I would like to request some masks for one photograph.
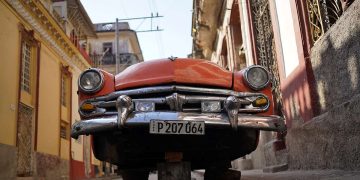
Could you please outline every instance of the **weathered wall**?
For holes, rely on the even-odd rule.
[[[72,102],[71,121],[72,121],[71,124],[75,123],[75,121],[80,121],[80,117],[78,111],[78,97],[77,93],[78,87],[77,83],[79,75],[80,75],[81,71],[77,70],[75,70],[71,73],[73,73],[72,84]],[[78,141],[75,140],[71,138],[71,157],[73,160],[82,161],[83,161],[83,136],[80,136]]]
[[[14,16],[7,6],[2,0],[0,3],[0,24],[1,28],[0,37],[0,79],[0,83],[2,87],[0,89],[0,143],[11,145],[16,145],[16,123],[17,105],[18,93],[20,58],[19,44],[20,40],[19,36],[18,25],[19,20]],[[12,41],[8,41],[8,39],[12,39]]]
[[[36,153],[36,177],[42,179],[69,179],[70,173],[69,174],[70,166],[70,162],[67,160],[62,159],[57,156],[49,155],[51,154],[40,153]]]
[[[287,145],[289,152],[289,166],[293,169],[322,169],[326,168],[330,169],[360,170],[360,83],[360,18],[360,1],[355,1],[338,21],[314,46],[311,53],[311,60],[317,85],[317,89],[320,101],[321,114],[307,123],[294,126],[289,130],[287,137]]]
[[[74,180],[79,180],[88,179],[92,177],[95,177],[96,174],[95,173],[96,166],[92,165],[90,167],[91,170],[90,170],[89,174],[86,174],[85,166],[83,162],[74,160],[71,160],[71,179]]]
[[[16,161],[17,163],[17,157],[16,155],[17,149],[16,147],[3,144],[0,144],[0,179],[14,179],[16,176],[16,172],[17,166]]]
[[[266,166],[265,155],[264,157],[266,149],[265,148],[266,143],[267,143],[273,139],[273,133],[271,132],[265,131],[261,131],[260,134],[258,146],[256,150],[250,154],[251,159],[253,164],[253,168],[256,169],[261,169],[265,167]]]

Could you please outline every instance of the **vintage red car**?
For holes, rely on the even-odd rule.
[[[171,152],[180,152],[184,161],[191,162],[191,169],[208,169],[214,166],[228,166],[231,161],[250,153],[256,149],[260,130],[277,131],[285,131],[284,119],[274,114],[271,87],[271,77],[267,70],[260,66],[254,65],[237,72],[230,72],[209,61],[192,59],[170,58],[158,60],[147,61],[133,65],[115,76],[100,69],[89,69],[83,72],[79,78],[79,110],[82,120],[74,124],[72,128],[71,137],[76,138],[80,135],[92,135],[94,155],[97,159],[115,164],[124,171],[141,168],[145,174],[150,170],[156,168],[157,163],[166,161],[165,154]]]

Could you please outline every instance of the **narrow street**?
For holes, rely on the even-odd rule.
[[[274,173],[263,173],[262,170],[245,170],[247,171],[242,171],[242,175],[241,180],[306,180],[356,180],[360,179],[360,171],[352,171],[330,170],[319,170],[315,171],[311,170],[305,171],[286,171]],[[204,180],[203,176],[204,172],[203,170],[199,170],[191,172],[191,180]],[[122,180],[122,178],[116,177],[110,178],[97,178],[91,180]],[[150,173],[149,180],[157,180],[157,173]]]
[[[130,0],[0,0],[0,180],[48,180],[106,180],[111,179],[137,180],[141,179],[160,180],[214,180],[231,179],[254,180],[309,180],[360,180],[360,0]]]

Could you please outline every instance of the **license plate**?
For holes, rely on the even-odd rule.
[[[204,135],[205,133],[205,123],[202,121],[177,121],[165,120],[167,121],[161,120],[151,120],[150,123],[150,128],[149,132],[152,134],[178,134],[199,135]]]

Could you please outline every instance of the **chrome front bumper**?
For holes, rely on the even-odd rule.
[[[118,115],[109,116],[90,119],[77,122],[72,126],[71,137],[76,138],[80,135],[86,135],[93,134],[99,132],[112,131],[117,130],[121,130],[121,128],[129,128],[139,126],[148,126],[151,120],[174,120],[197,121],[205,121],[205,128],[211,127],[218,128],[228,128],[231,130],[233,126],[227,114],[223,113],[196,113],[174,112],[131,112],[124,121],[119,121]],[[286,130],[283,118],[279,116],[266,116],[243,114],[238,114],[237,119],[237,128],[251,128],[260,130],[271,131],[276,131],[281,132]]]

